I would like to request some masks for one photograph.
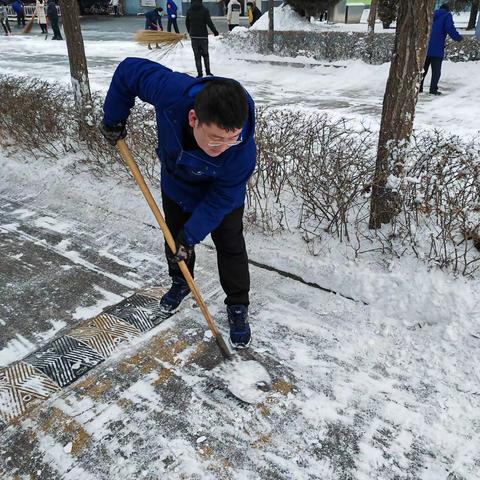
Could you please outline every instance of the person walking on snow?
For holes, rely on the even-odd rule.
[[[211,19],[209,10],[202,5],[202,0],[192,0],[192,5],[188,10],[186,16],[186,28],[191,38],[191,43],[194,54],[197,72],[197,77],[200,78],[203,76],[202,67],[202,57],[205,65],[206,75],[212,75],[210,67],[208,37],[207,25],[216,37],[219,35]]]
[[[196,79],[187,74],[175,72],[155,62],[138,58],[126,58],[116,69],[104,103],[104,119],[101,128],[103,134],[112,145],[126,136],[126,121],[137,97],[154,106],[157,118],[158,154],[161,166],[161,189],[165,220],[176,242],[176,251],[172,252],[165,246],[166,257],[172,285],[159,304],[164,312],[174,312],[190,291],[178,265],[178,261],[185,261],[192,275],[194,274],[195,248],[209,233],[216,247],[220,283],[226,295],[225,301],[230,329],[230,341],[235,348],[248,347],[251,337],[248,315],[250,281],[248,260],[243,232],[243,214],[247,183],[254,170],[256,161],[256,148],[254,140],[255,120],[255,108],[253,100],[236,80],[214,77]]]
[[[179,33],[179,30],[177,22],[177,6],[173,0],[168,0],[167,3],[167,14],[168,18],[167,25],[167,31],[171,33],[172,24],[176,33]]]
[[[22,1],[20,0],[15,0],[11,5],[17,16],[17,21],[19,28],[20,26],[24,26],[26,25],[24,9],[24,5]]]
[[[50,22],[53,31],[53,35],[52,40],[63,40],[60,30],[59,25],[59,18],[56,4],[54,0],[48,0],[47,13],[48,18]]]
[[[441,68],[445,52],[446,38],[448,34],[454,41],[460,41],[464,39],[455,28],[452,15],[448,4],[442,4],[439,9],[434,12],[434,17],[431,34],[428,47],[427,55],[424,66],[424,71],[420,87],[422,93],[424,81],[431,65],[432,71],[429,93],[433,95],[442,95],[438,90],[438,85],[441,75]]]
[[[35,15],[36,13],[38,23],[41,29],[41,33],[43,33],[48,34],[47,21],[47,17],[45,11],[45,9],[44,0],[36,0],[36,6]]]
[[[262,15],[262,14],[259,8],[252,2],[247,2],[247,6],[248,18],[250,27],[254,25],[254,24]]]
[[[5,34],[5,36],[7,36],[11,35],[11,30],[8,17],[7,4],[5,0],[0,6],[0,22],[4,30]]]
[[[227,22],[229,31],[232,31],[235,27],[239,26],[240,20],[241,5],[238,0],[230,0],[228,4],[227,11]]]
[[[119,4],[119,0],[111,0],[110,3],[110,4],[113,8],[114,12],[114,16],[120,16],[119,14],[119,10],[118,8]]]

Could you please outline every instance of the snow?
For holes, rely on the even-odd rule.
[[[258,465],[273,465],[288,478],[338,479],[329,458],[315,456],[300,449],[315,446],[316,451],[327,451],[332,426],[340,426],[359,435],[355,464],[355,479],[404,478],[412,463],[412,446],[421,443],[427,451],[419,478],[423,480],[444,480],[447,466],[468,478],[478,478],[478,420],[480,386],[479,345],[480,325],[479,280],[457,279],[442,271],[430,270],[414,258],[400,258],[385,265],[380,255],[354,259],[342,244],[325,238],[319,256],[311,256],[302,239],[290,232],[268,237],[250,228],[246,235],[250,258],[289,272],[353,298],[356,302],[320,291],[257,268],[252,268],[254,349],[274,355],[294,375],[296,390],[276,399],[278,403],[270,406],[277,416],[290,415],[295,419],[275,446],[248,453]],[[164,264],[158,254],[159,234],[144,226],[154,220],[135,185],[104,178],[100,181],[87,172],[70,173],[76,157],[68,154],[58,162],[24,160],[0,151],[2,195],[18,198],[23,191],[35,199],[28,208],[16,210],[18,221],[27,221],[46,208],[57,216],[43,215],[35,220],[37,226],[59,233],[74,235],[85,225],[96,231],[99,254],[123,266],[149,263],[152,269]],[[268,59],[284,63],[287,59],[246,53],[244,57],[226,50],[215,38],[210,45],[215,73],[234,77],[243,82],[258,104],[329,113],[333,118],[348,117],[354,126],[366,123],[375,128],[378,124],[388,65],[373,66],[354,61],[342,62],[337,69],[325,64],[299,69],[286,65],[269,65]],[[170,478],[212,478],[195,449],[205,448],[212,438],[226,436],[245,439],[245,425],[255,432],[275,434],[248,410],[222,412],[233,425],[220,422],[225,418],[217,415],[200,410],[174,413],[190,422],[194,442],[154,434],[159,458],[152,463],[171,457]],[[439,99],[421,95],[415,122],[416,129],[444,129],[465,137],[478,135],[477,83],[479,63],[445,63],[441,80],[447,94]],[[97,442],[112,435],[111,424],[122,419],[132,431],[148,436],[151,417],[164,413],[165,407],[156,401],[155,374],[144,374],[125,390],[124,398],[142,407],[131,420],[117,404],[98,403],[90,398],[55,399],[55,406],[74,416]],[[70,80],[63,42],[52,42],[48,50],[35,38],[0,38],[0,48],[8,48],[10,55],[0,57],[2,72],[35,76],[68,84]],[[91,77],[93,88],[105,92],[116,63],[129,54],[156,58],[130,41],[86,41],[87,55],[92,64]],[[73,462],[71,442],[62,443],[36,428],[43,455],[67,478],[95,478]],[[258,376],[269,382],[267,375],[245,360],[226,376],[214,371],[223,379],[238,378],[229,389],[255,403],[264,399],[264,392],[250,388]],[[26,356],[34,346],[32,341],[17,334],[0,353],[0,367]],[[95,305],[80,307],[71,314],[77,319],[94,316],[105,306],[119,301],[120,297],[98,286],[99,299]],[[111,472],[117,478],[135,478],[134,447],[128,443]],[[193,61],[188,43],[163,60],[169,67],[193,73]],[[215,255],[199,246],[199,282],[216,281]],[[100,268],[87,260],[65,240],[55,247],[66,259],[97,272]],[[102,273],[131,290],[139,288],[145,279]],[[37,333],[42,341],[53,337],[64,325],[52,319],[52,330]],[[215,298],[209,304],[214,315],[224,311],[222,301]],[[0,233],[18,229],[19,223],[0,224]],[[159,330],[142,336],[132,348],[139,348]],[[194,388],[199,378],[184,374],[181,379]],[[238,470],[233,478],[255,478],[253,472]],[[295,461],[286,453],[293,444],[297,448]],[[115,438],[108,447],[115,451],[121,447]],[[289,28],[304,21],[291,17]],[[103,224],[98,232],[98,219],[100,210]],[[212,340],[207,329],[202,340]],[[127,346],[115,355],[126,355]],[[160,328],[172,326],[172,319]],[[179,359],[189,356],[188,348]],[[213,428],[206,432],[211,419]]]
[[[304,17],[301,17],[298,13],[294,11],[290,5],[281,5],[274,8],[274,29],[278,31],[313,31],[318,29],[317,25],[311,24],[309,20]],[[267,12],[260,17],[250,29],[253,30],[268,30],[269,26],[269,17]]]

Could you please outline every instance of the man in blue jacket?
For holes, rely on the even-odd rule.
[[[210,234],[216,248],[220,282],[225,292],[231,344],[238,349],[249,346],[251,334],[248,317],[250,278],[242,222],[247,182],[254,170],[256,161],[254,102],[238,82],[218,77],[194,78],[186,74],[175,72],[157,63],[145,59],[127,58],[116,69],[105,101],[102,131],[112,145],[126,135],[125,124],[136,97],[153,105],[156,111],[158,142],[157,153],[161,163],[161,191],[166,223],[176,239],[176,252],[171,252],[166,244],[165,249],[172,286],[160,301],[163,311],[174,312],[189,292],[189,288],[180,271],[178,261],[184,260],[193,276],[195,257],[194,246]]]
[[[429,93],[435,95],[442,95],[438,90],[438,84],[441,74],[441,68],[445,52],[446,38],[448,34],[454,41],[460,41],[464,38],[459,34],[454,25],[453,18],[448,4],[443,4],[439,9],[434,12],[434,17],[430,39],[428,47],[427,56],[425,62],[423,76],[420,87],[420,92],[423,92],[423,84],[430,66],[432,67],[432,73]]]
[[[167,17],[168,15],[167,30],[169,32],[171,32],[172,24],[176,33],[179,33],[179,30],[177,22],[177,6],[173,0],[168,0],[167,3]]]

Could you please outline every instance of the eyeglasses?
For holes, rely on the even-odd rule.
[[[223,142],[216,141],[216,142],[212,141],[207,143],[208,146],[213,148],[222,146],[226,146],[230,147],[238,145],[242,143],[243,141],[243,137],[241,133],[239,139],[235,141]],[[203,125],[199,123],[197,123],[197,127],[201,128],[204,132],[208,139],[208,134],[203,127]]]
[[[206,144],[210,147],[215,147],[226,146],[230,147],[238,145],[242,143],[243,139],[241,135],[240,134],[240,139],[236,141],[230,142],[216,142],[208,143]]]

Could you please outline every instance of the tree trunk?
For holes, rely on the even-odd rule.
[[[468,24],[466,30],[474,30],[476,26],[476,21],[479,8],[480,1],[478,0],[473,0],[472,5],[470,12],[470,15]]]
[[[274,0],[269,0],[268,5],[268,16],[269,20],[268,35],[268,50],[271,52],[275,51],[274,50]]]
[[[394,50],[384,98],[375,172],[372,184],[372,191],[369,228],[380,228],[382,223],[389,223],[398,212],[399,206],[399,199],[395,187],[397,180],[402,176],[405,162],[405,153],[411,136],[420,81],[426,54],[426,49],[432,23],[435,0],[402,0],[399,7]]]
[[[85,53],[84,44],[79,21],[79,9],[77,0],[59,0],[67,46],[69,59],[72,85],[75,103],[78,109],[82,111],[86,105],[91,104],[91,96],[89,83],[87,63]]]
[[[377,12],[378,0],[372,0],[371,3],[369,15],[368,20],[368,27],[367,32],[372,35],[374,34],[376,17],[377,16]]]

